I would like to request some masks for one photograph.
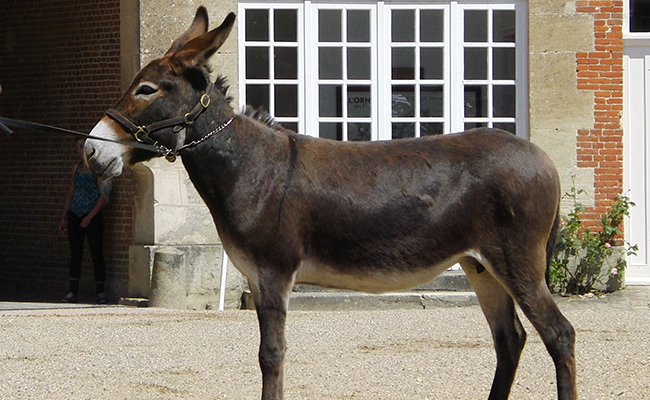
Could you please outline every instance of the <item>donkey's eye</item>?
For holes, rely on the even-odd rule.
[[[136,90],[135,95],[150,95],[156,93],[158,90],[158,88],[153,86],[149,84],[141,84]]]

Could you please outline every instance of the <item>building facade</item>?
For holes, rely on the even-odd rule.
[[[587,206],[586,225],[595,227],[606,206],[619,194],[628,190],[635,204],[625,238],[641,247],[637,257],[631,257],[627,283],[650,283],[650,267],[646,259],[648,240],[646,133],[646,64],[650,51],[646,2],[634,0],[380,1],[190,1],[154,0],[99,2],[60,1],[65,11],[43,11],[48,1],[9,2],[9,6],[17,11],[0,17],[0,83],[5,91],[0,98],[0,115],[43,122],[87,131],[117,98],[140,67],[163,54],[175,38],[186,29],[198,5],[207,6],[213,28],[232,10],[238,14],[237,27],[212,62],[215,74],[228,76],[235,103],[263,107],[285,125],[303,134],[339,140],[381,140],[449,133],[477,126],[500,127],[540,145],[557,164],[565,192],[574,184],[584,192],[579,199]],[[139,166],[118,179],[117,195],[108,210],[114,242],[108,245],[113,297],[146,296],[150,286],[155,251],[165,247],[180,247],[190,254],[192,268],[186,272],[191,308],[213,305],[220,264],[220,243],[210,216],[179,164],[157,159]],[[3,194],[0,239],[0,290],[16,295],[49,292],[66,280],[66,240],[53,239],[69,156],[66,152],[69,139],[31,133],[1,140]],[[63,16],[81,7],[84,18],[95,22],[87,36],[75,33]],[[54,56],[65,49],[86,56],[86,63],[72,61],[72,54]],[[33,34],[17,30],[27,22],[39,22]],[[242,286],[237,276],[229,276],[234,293]],[[105,43],[92,42],[102,35],[110,36]]]

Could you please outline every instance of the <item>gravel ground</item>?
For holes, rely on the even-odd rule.
[[[61,399],[260,399],[261,377],[257,363],[258,330],[255,314],[251,311],[214,312],[132,308],[113,306],[94,308],[57,308],[19,311],[16,306],[0,303],[0,399],[56,400]],[[455,308],[329,312],[290,312],[287,325],[288,352],[285,367],[285,399],[486,399],[496,364],[488,329],[478,306]],[[650,399],[650,291],[650,287],[596,299],[559,299],[560,306],[577,330],[578,380],[581,399]],[[527,321],[523,319],[529,338],[523,354],[511,399],[556,399],[554,367],[539,338]]]

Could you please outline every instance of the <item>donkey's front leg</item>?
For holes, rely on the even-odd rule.
[[[262,400],[283,400],[283,362],[286,349],[285,338],[285,325],[289,299],[294,279],[290,277],[282,276],[279,272],[269,271],[264,274],[261,270],[258,282],[248,281],[254,300],[259,323],[261,338],[259,352],[259,362],[263,377]]]

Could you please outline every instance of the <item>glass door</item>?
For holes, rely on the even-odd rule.
[[[308,81],[313,101],[306,102],[307,112],[317,123],[318,137],[348,141],[368,141],[377,139],[377,104],[375,100],[377,95],[376,28],[376,7],[357,5],[344,6],[314,5],[311,10],[312,27],[307,38],[308,51],[307,58]]]

